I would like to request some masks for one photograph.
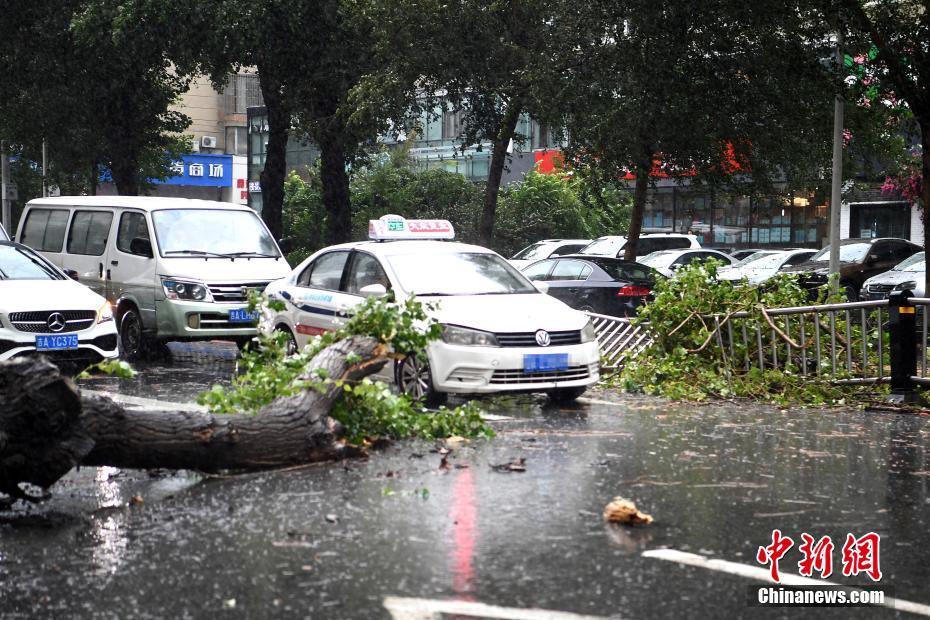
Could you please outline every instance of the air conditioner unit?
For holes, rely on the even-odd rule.
[[[217,137],[213,136],[205,136],[207,135],[201,137],[201,146],[204,148],[217,148]]]

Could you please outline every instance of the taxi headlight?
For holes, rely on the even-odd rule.
[[[162,278],[162,285],[167,299],[178,300],[207,301],[212,301],[212,298],[207,288],[204,284],[197,282],[177,280],[172,278]]]
[[[492,333],[461,327],[448,325],[444,325],[443,328],[442,340],[449,344],[469,346],[499,346],[496,336]]]
[[[584,343],[596,341],[596,332],[593,323],[589,320],[581,331],[581,342]]]
[[[916,287],[916,281],[907,281],[900,283],[894,287],[894,291],[912,290],[913,291]]]
[[[107,300],[97,311],[97,322],[98,324],[114,320],[112,308],[111,304]]]

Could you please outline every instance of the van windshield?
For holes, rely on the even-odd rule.
[[[152,212],[152,220],[162,257],[204,256],[229,257],[279,257],[280,253],[274,241],[254,212],[222,209],[166,209]]]

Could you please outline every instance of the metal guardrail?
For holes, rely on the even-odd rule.
[[[586,312],[591,319],[596,333],[602,360],[602,368],[606,370],[621,370],[628,360],[634,357],[653,342],[652,337],[645,326],[632,324],[630,319]]]

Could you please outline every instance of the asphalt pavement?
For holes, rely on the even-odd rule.
[[[433,619],[465,618],[531,618],[917,617],[930,612],[929,565],[921,555],[930,541],[928,530],[928,421],[922,417],[851,410],[787,410],[736,403],[695,406],[596,391],[575,406],[556,408],[539,396],[483,400],[499,436],[490,441],[444,442],[400,441],[361,459],[245,475],[206,477],[191,472],[144,472],[90,467],[72,473],[52,488],[53,498],[35,507],[18,504],[0,513],[0,614],[5,618],[57,617],[102,618],[271,617]],[[836,542],[834,583],[869,585],[868,577],[842,577],[840,548],[848,535],[880,534],[882,582],[900,608],[761,608],[748,605],[748,587],[759,584],[756,549],[769,543],[775,527],[799,542],[802,531]],[[134,381],[92,378],[81,385],[132,401],[129,406],[157,407],[159,402],[191,403],[197,392],[229,380],[235,368],[234,352],[222,347],[211,350],[178,349],[170,362],[146,366]],[[614,496],[627,497],[656,519],[652,525],[633,528],[605,524],[601,511]],[[783,574],[797,574],[797,545],[780,561]]]

